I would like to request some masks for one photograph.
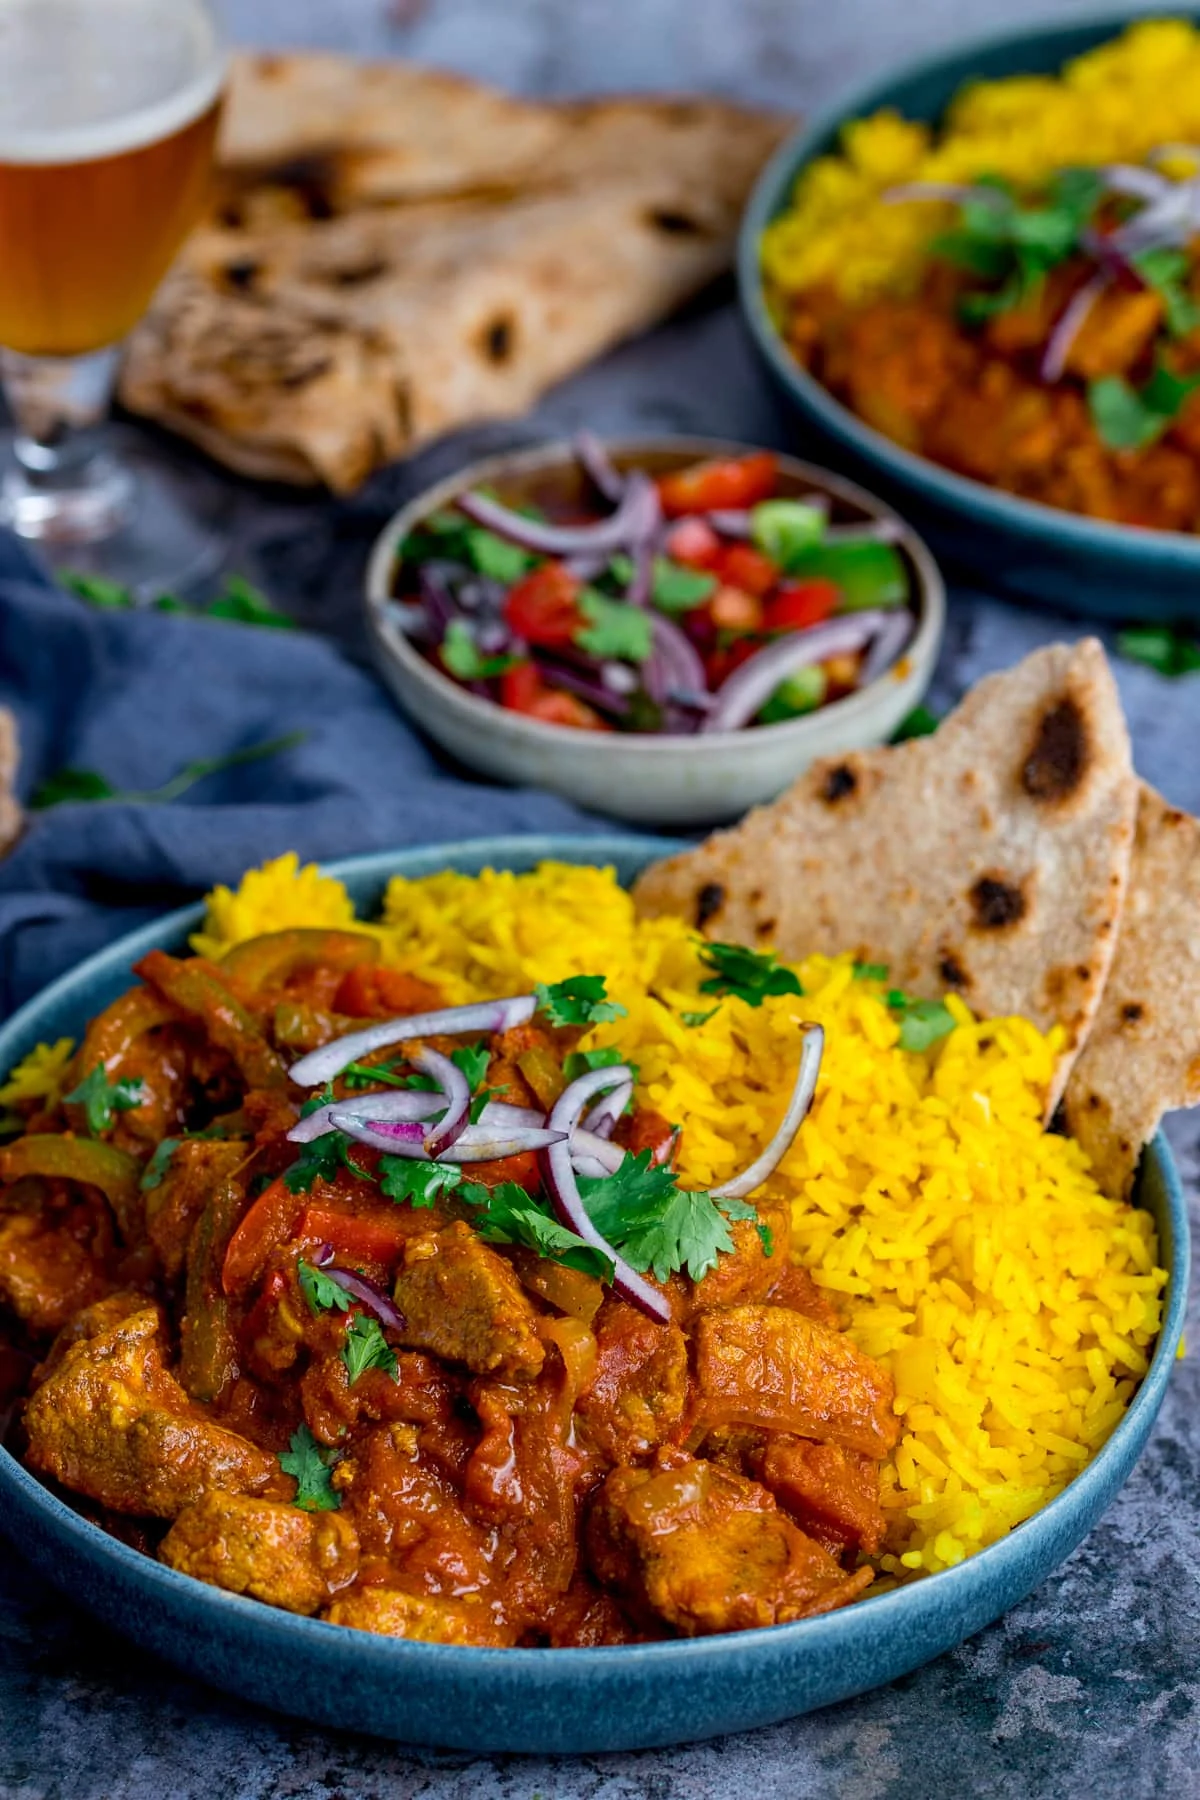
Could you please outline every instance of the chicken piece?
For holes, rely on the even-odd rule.
[[[1135,290],[1110,289],[1098,298],[1085,319],[1067,354],[1066,369],[1086,381],[1129,373],[1148,349],[1159,327],[1163,310],[1162,298],[1152,287]]]
[[[541,1370],[545,1352],[538,1335],[538,1315],[509,1265],[461,1220],[443,1229],[415,1237],[405,1245],[403,1266],[395,1282],[394,1300],[407,1321],[401,1342],[464,1365],[476,1374],[498,1374],[507,1379],[532,1380]]]
[[[792,1437],[774,1435],[752,1461],[755,1475],[799,1526],[838,1557],[851,1550],[872,1556],[880,1549],[887,1523],[878,1500],[878,1466],[872,1459],[830,1444],[819,1444]]]
[[[212,1191],[231,1177],[246,1160],[247,1146],[239,1141],[188,1139],[178,1143],[171,1156],[162,1180],[145,1194],[147,1233],[168,1279],[174,1282],[182,1273],[191,1236]]]
[[[735,1249],[718,1257],[716,1265],[692,1288],[691,1304],[694,1311],[765,1299],[774,1284],[781,1279],[789,1267],[791,1236],[791,1209],[786,1201],[765,1199],[758,1203],[758,1222],[746,1220],[733,1223],[729,1229]],[[767,1244],[763,1240],[762,1230],[767,1233]]]
[[[283,1502],[249,1498],[212,1489],[180,1512],[159,1548],[160,1559],[174,1569],[216,1586],[298,1614],[312,1615],[330,1603],[336,1593],[353,1581],[358,1571],[359,1547],[353,1524],[338,1511],[309,1513]]]
[[[386,1561],[412,1588],[447,1595],[488,1588],[492,1581],[493,1533],[466,1517],[455,1486],[423,1451],[421,1429],[396,1423],[370,1430],[337,1466],[344,1508],[356,1526],[364,1560]]]
[[[764,1297],[771,1304],[785,1307],[803,1314],[835,1330],[841,1328],[842,1320],[828,1295],[818,1285],[809,1271],[801,1265],[790,1262],[780,1273]]]
[[[894,1387],[886,1371],[856,1348],[849,1337],[785,1307],[755,1304],[701,1313],[694,1330],[697,1415],[706,1427],[736,1425],[785,1432],[830,1443],[877,1458],[887,1454],[898,1438],[898,1425],[892,1410]]]
[[[516,1640],[511,1628],[497,1622],[487,1603],[468,1595],[455,1600],[426,1594],[412,1594],[390,1587],[372,1586],[358,1588],[334,1601],[322,1616],[330,1623],[409,1640],[486,1647],[506,1647]]]
[[[74,1315],[57,1334],[44,1359],[34,1370],[30,1386],[30,1392],[57,1369],[72,1346],[87,1339],[100,1336],[134,1314],[146,1309],[148,1302],[145,1294],[131,1289],[123,1289],[102,1297]]]
[[[77,1312],[102,1296],[112,1285],[98,1261],[68,1230],[50,1225],[32,1214],[16,1214],[0,1218],[0,1303],[7,1304],[35,1335],[52,1334],[60,1330]]]
[[[614,1595],[600,1588],[582,1571],[576,1577],[569,1590],[554,1603],[536,1635],[536,1641],[554,1648],[585,1648],[615,1645],[640,1641],[642,1636],[624,1613]]]
[[[165,1367],[159,1313],[149,1306],[98,1335],[74,1344],[30,1399],[25,1412],[29,1466],[118,1512],[172,1518],[209,1488],[283,1497],[289,1486],[274,1456],[218,1425],[193,1404]]]
[[[873,1578],[869,1567],[847,1576],[833,1557],[782,1514],[765,1488],[722,1467],[670,1452],[652,1469],[618,1468],[609,1475],[591,1510],[587,1527],[588,1555],[593,1572],[605,1585],[616,1588],[638,1615],[651,1614],[688,1636],[774,1625],[835,1609],[853,1599]]]
[[[629,1462],[648,1455],[666,1440],[683,1415],[688,1389],[687,1343],[678,1324],[660,1325],[632,1306],[612,1297],[605,1300],[595,1323],[596,1359],[593,1374],[576,1401],[576,1414],[585,1437],[610,1462]]]

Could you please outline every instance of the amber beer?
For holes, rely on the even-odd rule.
[[[0,0],[0,346],[34,356],[76,356],[116,343],[137,323],[203,204],[218,122],[224,66],[213,23],[201,0]]]

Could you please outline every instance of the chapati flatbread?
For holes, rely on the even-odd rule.
[[[1165,1111],[1200,1103],[1200,821],[1170,806],[1146,784],[1141,785],[1134,852],[1116,952],[1095,1023],[1066,1089],[1066,1126],[1091,1157],[1097,1179],[1106,1192],[1125,1197],[1131,1189],[1141,1151],[1152,1138]]]
[[[689,918],[710,937],[753,946],[774,945],[784,957],[852,950],[868,961],[888,964],[895,985],[926,999],[957,991],[980,1016],[1026,1015],[1044,1031],[1060,1026],[1065,1040],[1046,1110],[1053,1111],[1098,1007],[1113,955],[1133,842],[1137,795],[1125,722],[1103,648],[1093,639],[1038,651],[1008,672],[981,681],[932,737],[819,762],[777,801],[696,849],[651,867],[635,885],[635,899],[642,914],[675,913]]]
[[[783,120],[707,100],[636,99],[549,106],[519,101],[436,71],[292,55],[241,60],[233,79],[214,215],[193,237],[129,348],[121,389],[124,404],[188,436],[239,472],[348,491],[376,468],[440,433],[474,420],[519,414],[551,385],[620,340],[655,323],[728,267],[748,189],[783,129]]]

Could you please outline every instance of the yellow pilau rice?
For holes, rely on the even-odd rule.
[[[1062,167],[1142,160],[1159,145],[1200,143],[1200,31],[1186,21],[1146,20],[1065,66],[1060,76],[1021,76],[969,85],[959,93],[939,131],[886,110],[845,126],[840,154],[818,158],[798,176],[791,207],[763,234],[763,267],[770,283],[784,296],[829,283],[848,301],[912,287],[920,274],[931,237],[951,220],[951,209],[924,201],[895,204],[881,199],[886,188],[911,181],[969,182],[990,174],[1033,189]],[[1163,171],[1176,176],[1195,173],[1194,157],[1165,162]]]
[[[682,1016],[711,1010],[697,936],[680,920],[638,921],[611,871],[547,863],[531,874],[442,875],[390,883],[378,936],[385,961],[439,983],[449,1003],[522,991],[578,973],[602,973],[628,1016],[592,1030],[586,1045],[616,1044],[639,1068],[643,1100],[684,1129],[680,1167],[686,1185],[712,1185],[746,1164],[778,1122],[796,1074],[799,1021],[816,1020],[827,1028],[827,1051],[813,1112],[770,1186],[792,1200],[797,1256],[843,1309],[853,1338],[893,1374],[904,1435],[883,1471],[883,1500],[892,1520],[883,1568],[892,1574],[943,1569],[998,1538],[1057,1494],[1113,1431],[1145,1370],[1159,1324],[1163,1283],[1150,1216],[1100,1194],[1078,1145],[1045,1132],[1039,1120],[1057,1045],[1022,1019],[977,1022],[955,996],[947,999],[957,1027],[925,1054],[901,1052],[884,984],[856,977],[850,957],[813,957],[795,966],[805,995],[769,998],[759,1009],[727,997],[703,1024],[688,1027]],[[233,942],[289,924],[346,926],[353,914],[342,886],[287,857],[247,876],[237,893],[217,889],[197,948],[216,956]]]

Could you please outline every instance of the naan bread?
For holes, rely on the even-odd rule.
[[[926,999],[957,991],[980,1016],[1024,1014],[1044,1031],[1060,1026],[1066,1040],[1046,1110],[1052,1113],[1097,1010],[1113,955],[1131,855],[1137,799],[1127,731],[1103,648],[1092,639],[1039,651],[1008,672],[982,680],[932,737],[817,763],[775,804],[753,811],[742,824],[645,871],[633,891],[640,913],[685,915],[711,937],[752,946],[774,945],[784,957],[852,950],[867,961],[887,963],[895,984]]]
[[[1101,1188],[1115,1196],[1129,1195],[1141,1151],[1152,1138],[1165,1111],[1200,1103],[1200,822],[1169,806],[1152,788],[1141,785],[1134,852],[1116,952],[1095,1024],[1067,1086],[1065,1105],[1067,1128],[1089,1153]]]
[[[549,106],[518,101],[434,70],[353,64],[334,56],[243,59],[233,79],[214,217],[195,234],[130,346],[121,388],[125,405],[176,429],[242,473],[346,490],[424,441],[469,421],[521,413],[550,385],[622,339],[655,323],[728,267],[748,189],[782,131],[782,121],[714,101],[624,100]]]
[[[15,792],[19,760],[19,743],[15,717],[9,709],[0,707],[0,855],[6,854],[19,837],[23,824],[23,814]]]

